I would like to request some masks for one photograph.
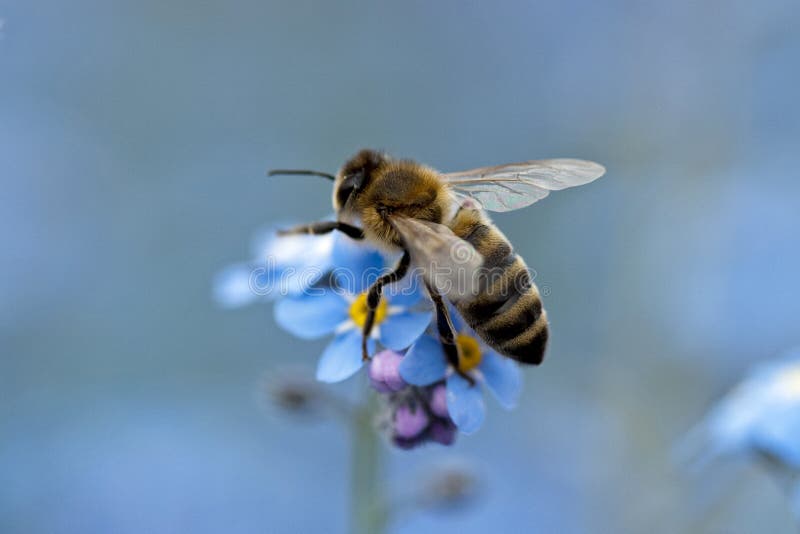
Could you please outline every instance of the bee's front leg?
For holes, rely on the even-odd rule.
[[[370,359],[367,347],[367,341],[374,325],[375,315],[382,297],[383,286],[399,281],[407,274],[410,263],[410,255],[408,251],[404,251],[403,255],[400,262],[395,270],[378,278],[368,290],[366,302],[367,306],[367,313],[362,332],[362,359],[365,361]]]
[[[277,235],[282,236],[304,234],[319,235],[329,233],[334,230],[338,230],[352,238],[359,240],[364,239],[364,234],[362,229],[349,224],[337,221],[320,221],[287,229],[279,230]]]
[[[437,317],[437,329],[439,334],[439,338],[447,359],[457,374],[466,380],[472,386],[476,385],[473,377],[460,369],[459,364],[460,363],[459,350],[455,340],[454,328],[447,308],[442,297],[431,285],[426,283],[426,286],[435,306]]]

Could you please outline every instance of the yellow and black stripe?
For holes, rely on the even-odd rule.
[[[532,281],[524,260],[515,253],[509,241],[488,219],[483,212],[475,208],[460,207],[450,225],[454,233],[471,244],[484,258],[480,293],[474,296],[464,299],[456,304],[458,310],[468,324],[487,344],[499,352],[522,363],[538,365],[543,361],[548,335],[547,319],[537,287]]]

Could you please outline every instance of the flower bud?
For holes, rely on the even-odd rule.
[[[408,386],[399,374],[399,365],[402,360],[402,356],[396,352],[389,350],[384,350],[375,355],[370,362],[368,374],[372,387],[381,393],[397,392]]]
[[[424,409],[420,406],[412,407],[408,405],[402,405],[397,408],[394,417],[394,429],[395,435],[403,439],[410,439],[416,437],[420,434],[428,427],[430,420]]]
[[[438,383],[430,386],[420,387],[407,385],[402,390],[386,393],[383,397],[386,407],[384,425],[393,444],[404,449],[410,449],[429,442],[435,442],[444,445],[451,445],[455,440],[457,434],[455,426],[447,413],[444,383]]]
[[[429,431],[430,438],[431,440],[446,446],[452,445],[455,441],[457,433],[456,427],[452,421],[448,419],[438,419],[431,424]]]
[[[446,387],[443,382],[433,387],[431,394],[430,404],[431,410],[436,416],[443,418],[449,418],[446,396]]]

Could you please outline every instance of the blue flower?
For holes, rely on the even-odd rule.
[[[793,470],[800,470],[800,348],[777,361],[761,365],[753,370],[751,374],[718,404],[707,417],[702,429],[710,446],[706,452],[712,455],[735,453],[753,453],[770,458]]]
[[[279,325],[299,337],[307,339],[316,338],[333,333],[334,337],[319,359],[316,375],[317,379],[324,382],[338,382],[351,376],[362,367],[362,353],[361,349],[362,329],[367,315],[366,292],[357,293],[345,291],[340,287],[317,288],[302,295],[283,298],[276,304],[275,317]],[[391,350],[403,350],[413,343],[426,329],[431,319],[431,312],[426,303],[421,302],[422,297],[415,279],[408,276],[405,280],[384,288],[383,297],[376,313],[373,327],[368,344],[369,353],[374,355],[377,341]],[[357,282],[356,287],[368,287],[368,282]],[[362,278],[356,271],[354,281]]]
[[[445,378],[447,391],[447,406],[450,416],[461,432],[469,434],[478,430],[485,418],[485,406],[483,401],[482,386],[488,387],[503,407],[509,409],[515,406],[521,391],[521,376],[518,365],[512,360],[497,353],[489,347],[470,329],[464,325],[456,313],[452,310],[451,315],[457,333],[456,338],[461,358],[459,370],[473,379],[475,383],[471,384],[448,363],[439,340],[429,335],[424,335],[411,346],[400,364],[400,374],[406,382],[419,386],[427,386]]]
[[[344,273],[363,273],[368,266],[383,265],[382,256],[376,251],[338,232],[321,235],[297,235],[279,236],[275,227],[259,235],[253,244],[254,260],[231,265],[217,274],[214,283],[214,297],[219,304],[228,308],[240,307],[260,299],[272,300],[282,296],[301,294],[320,281],[327,274],[333,271]],[[288,228],[293,225],[287,224],[280,227]]]

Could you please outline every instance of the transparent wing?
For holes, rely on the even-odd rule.
[[[529,205],[545,197],[552,191],[585,184],[597,179],[605,173],[605,169],[602,165],[589,161],[574,159],[549,159],[530,161],[476,169],[442,175],[460,198],[468,197],[476,201],[486,210],[500,212],[515,210]]]
[[[480,271],[483,264],[483,258],[471,244],[455,235],[449,227],[440,224],[404,217],[393,217],[389,220],[401,236],[411,256],[412,266],[441,294],[453,301],[475,296],[479,293]]]

